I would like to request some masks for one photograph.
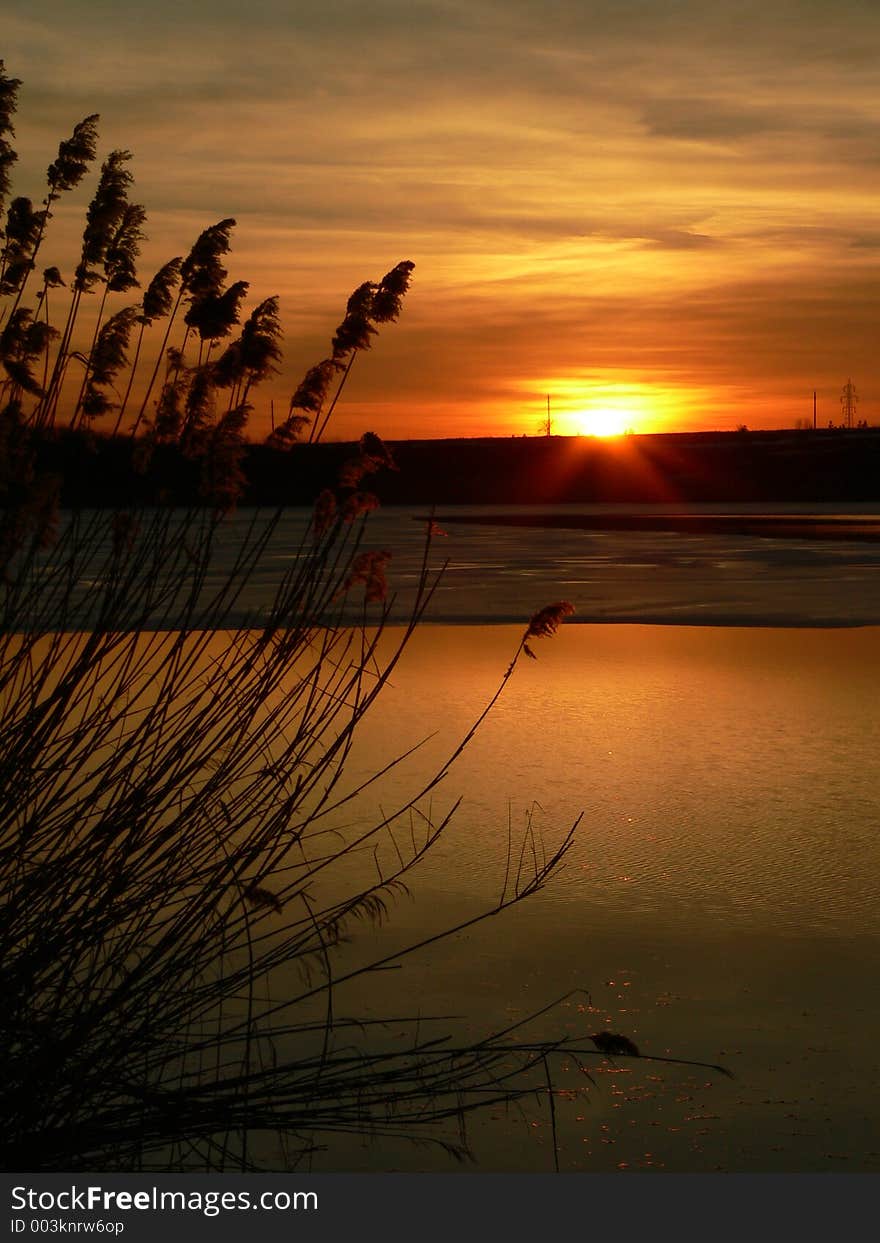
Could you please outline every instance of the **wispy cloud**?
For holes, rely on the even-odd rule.
[[[6,0],[3,49],[9,70],[22,79],[20,192],[35,196],[59,138],[80,115],[101,110],[104,145],[133,148],[139,195],[150,208],[148,265],[179,251],[209,221],[231,214],[239,220],[232,265],[260,296],[279,291],[292,343],[282,388],[329,333],[351,287],[405,257],[417,261],[416,283],[403,321],[383,337],[353,388],[352,422],[393,391],[421,434],[439,433],[435,419],[491,411],[526,384],[593,366],[669,378],[700,391],[710,382],[762,392],[766,419],[789,419],[797,384],[832,383],[838,371],[875,368],[862,342],[868,310],[862,294],[878,276],[876,201],[880,154],[876,91],[880,12],[867,1],[778,0],[727,5],[661,0],[377,0],[368,8],[351,0],[261,0],[184,5],[166,0],[142,8],[99,0],[45,0],[41,8]]]

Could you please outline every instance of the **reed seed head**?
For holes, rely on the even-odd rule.
[[[17,159],[17,155],[9,140],[14,134],[12,120],[17,108],[18,90],[21,84],[20,80],[8,77],[5,72],[4,62],[0,59],[0,210],[4,204],[10,188],[10,169]]]
[[[236,223],[233,218],[226,218],[202,232],[181,266],[182,291],[196,301],[209,294],[219,295],[228,273],[219,259],[230,250],[230,234]]]
[[[126,307],[110,317],[100,329],[90,356],[90,367],[82,402],[82,411],[87,418],[94,418],[110,412],[116,405],[103,390],[111,385],[119,371],[128,365],[128,350],[132,329],[138,318],[136,307]]]
[[[526,638],[533,637],[552,637],[557,631],[559,626],[564,619],[575,612],[574,606],[569,601],[560,601],[546,606],[534,614],[530,620],[526,633]]]
[[[185,316],[185,323],[196,330],[202,340],[218,340],[228,335],[234,325],[238,323],[240,314],[240,305],[246,294],[249,286],[247,281],[237,281],[222,293],[208,292],[192,302]]]
[[[278,315],[278,300],[276,296],[265,300],[254,309],[243,326],[241,336],[227,348],[215,365],[215,382],[222,388],[244,381],[251,385],[258,383],[278,371],[276,364],[282,357],[280,345],[281,327]]]
[[[415,264],[410,261],[402,261],[383,277],[375,291],[372,304],[372,318],[374,323],[383,323],[397,320],[401,311],[403,298],[408,290]]]
[[[183,257],[176,257],[161,267],[149,284],[144,295],[142,305],[142,319],[145,324],[150,325],[154,320],[164,318],[170,313],[174,298],[174,291],[180,280]]]
[[[70,138],[60,143],[56,160],[48,167],[47,177],[51,196],[74,188],[86,173],[89,165],[95,159],[97,148],[99,114],[91,114],[76,125]]]
[[[4,269],[0,287],[0,294],[7,295],[17,293],[21,288],[33,266],[33,253],[48,212],[44,210],[34,210],[31,200],[24,197],[17,197],[10,202],[7,213],[5,232],[6,240],[3,250]]]
[[[225,515],[232,511],[242,496],[246,482],[242,464],[245,448],[244,434],[251,411],[250,405],[242,402],[225,413],[214,428],[206,435],[201,474],[200,495],[211,504],[217,514]]]
[[[29,308],[17,307],[10,316],[0,333],[0,357],[3,367],[13,386],[34,396],[43,396],[43,390],[32,369],[33,363],[44,354],[52,337],[58,332],[43,320],[34,320]]]
[[[337,503],[333,492],[325,488],[319,495],[315,503],[312,522],[314,534],[319,537],[325,534],[335,522],[337,514]]]
[[[390,550],[368,551],[359,554],[353,559],[351,571],[343,586],[346,592],[359,583],[364,583],[366,602],[380,602],[385,600],[387,595],[386,567],[392,555]]]
[[[140,253],[140,243],[146,239],[142,227],[146,220],[146,212],[143,206],[136,204],[127,204],[124,209],[117,228],[107,248],[104,264],[105,276],[109,290],[115,292],[126,292],[139,286],[136,274],[136,260]]]
[[[379,508],[380,502],[374,494],[368,492],[356,491],[346,498],[342,507],[342,517],[344,521],[351,522],[361,516]]]
[[[319,414],[331,382],[341,369],[337,359],[326,359],[309,369],[291,399],[290,406],[291,410],[302,410],[312,414]]]
[[[74,287],[82,292],[90,289],[99,278],[95,268],[105,263],[108,249],[112,244],[123,222],[128,203],[127,193],[133,177],[126,165],[132,157],[128,150],[114,150],[102,166],[100,179],[95,195],[87,211],[87,220],[84,232],[81,258],[76,270]]]

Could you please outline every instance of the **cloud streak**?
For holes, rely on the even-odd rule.
[[[802,388],[831,387],[858,371],[866,414],[878,380],[866,348],[867,298],[880,261],[876,212],[880,126],[875,106],[880,19],[875,5],[849,0],[831,10],[816,0],[713,5],[655,0],[473,0],[378,0],[368,9],[351,2],[155,3],[147,10],[82,0],[46,0],[37,19],[31,7],[13,0],[6,5],[4,51],[9,71],[24,79],[18,191],[34,196],[59,138],[79,116],[100,109],[105,145],[134,149],[138,195],[150,208],[148,267],[183,249],[206,223],[229,214],[240,220],[231,275],[252,280],[255,297],[279,292],[292,343],[276,400],[332,329],[350,289],[404,257],[417,262],[416,283],[403,321],[379,341],[339,428],[353,435],[364,412],[378,416],[384,391],[395,429],[411,418],[413,434],[441,435],[451,420],[474,431],[518,430],[516,413],[502,404],[533,385],[538,394],[560,376],[616,372],[698,393],[740,391],[755,404],[750,424],[792,422]],[[701,417],[683,400],[682,420]]]

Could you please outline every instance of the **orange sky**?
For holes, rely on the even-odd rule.
[[[2,54],[9,74],[22,79],[14,192],[40,198],[45,167],[76,119],[102,113],[102,151],[125,146],[135,153],[136,197],[150,212],[142,275],[188,247],[204,226],[230,214],[239,220],[229,279],[250,279],[252,302],[279,293],[287,335],[284,373],[256,397],[256,431],[266,422],[270,396],[282,411],[302,371],[323,356],[351,289],[407,258],[417,266],[401,322],[383,329],[370,355],[359,359],[332,434],[352,437],[369,427],[388,438],[537,433],[550,393],[555,432],[569,433],[617,423],[637,431],[786,426],[812,414],[812,390],[818,389],[820,423],[839,418],[840,388],[851,375],[862,398],[858,416],[880,423],[875,328],[880,244],[877,198],[880,163],[880,8],[871,0],[714,3],[701,0],[376,0],[367,6],[344,0],[268,0],[133,4],[94,0],[5,1]],[[76,239],[91,182],[66,201],[43,259],[65,268],[64,238]]]

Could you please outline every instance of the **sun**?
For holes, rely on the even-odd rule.
[[[633,411],[608,406],[606,407],[593,407],[573,412],[573,421],[579,435],[608,438],[623,435],[633,424]]]
[[[615,372],[545,377],[528,381],[529,394],[544,393],[540,406],[531,407],[541,413],[540,429],[560,436],[605,439],[620,438],[628,434],[643,435],[666,431],[692,421],[696,402],[703,399],[704,394],[656,381],[625,376]],[[712,395],[706,389],[705,400]]]

